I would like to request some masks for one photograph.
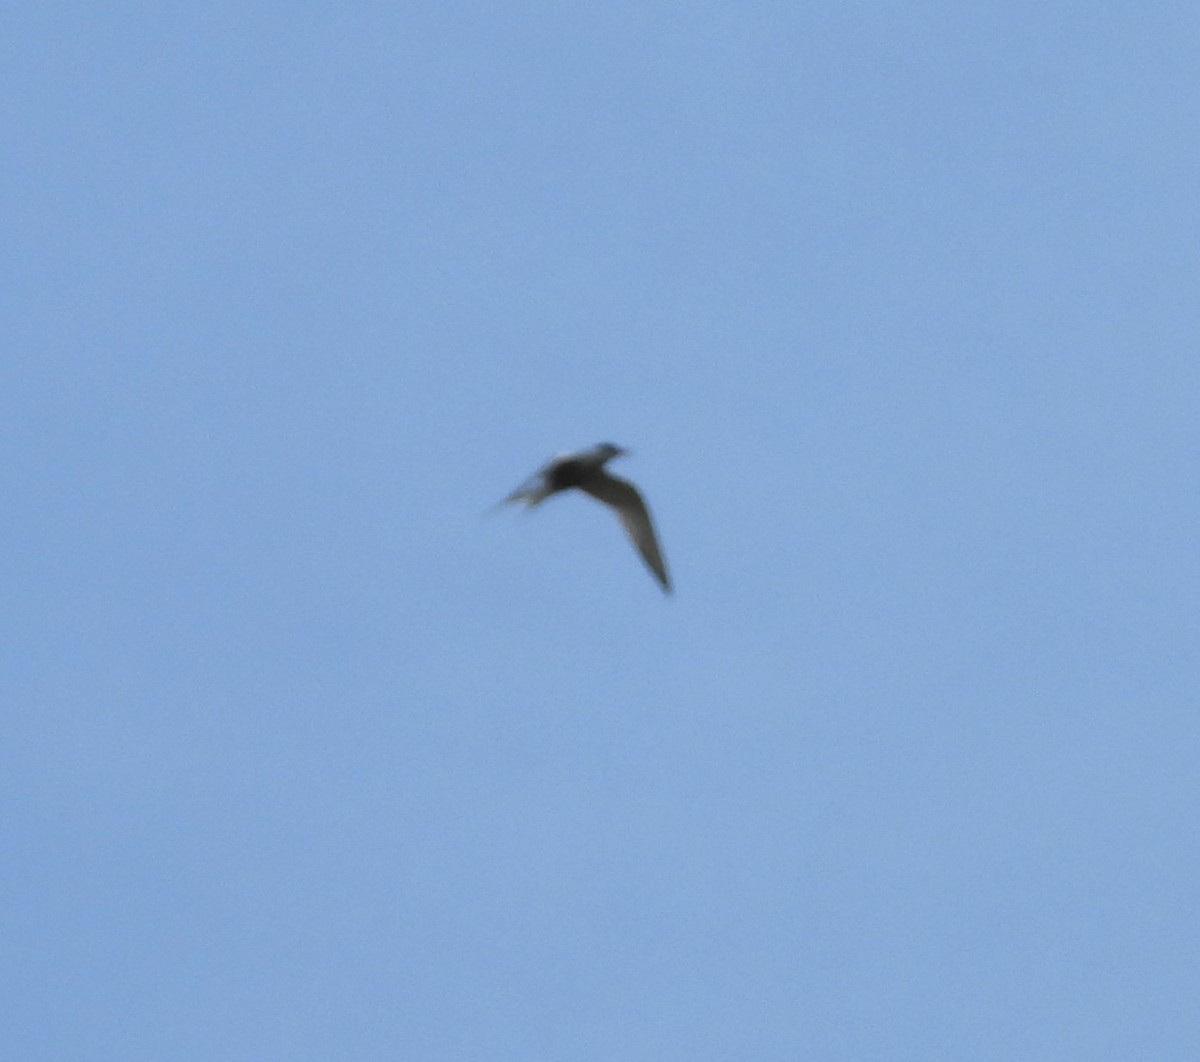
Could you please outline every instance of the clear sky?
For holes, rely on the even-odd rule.
[[[1048,1060],[1200,1059],[1200,13],[1194,3],[288,3],[284,2],[12,5],[0,49],[3,136],[0,799],[0,1057],[16,1060]],[[613,466],[646,491],[678,591],[662,595],[607,512],[582,495],[555,498],[534,514],[486,511],[553,453],[608,440],[632,451]]]

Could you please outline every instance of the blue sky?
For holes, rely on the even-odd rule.
[[[359,4],[28,4],[9,13],[4,41],[3,463],[0,790],[0,1053],[11,1059],[1192,1060],[1200,1056],[1200,775],[1197,458],[1200,447],[1200,19],[1193,4]],[[551,453],[612,439],[653,507],[678,593],[662,596],[608,514],[583,497],[556,498],[535,514],[485,512]]]

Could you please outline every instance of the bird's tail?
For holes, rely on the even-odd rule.
[[[527,482],[499,501],[488,510],[489,513],[495,512],[513,503],[524,502],[527,509],[532,509],[542,502],[550,493],[541,482]]]

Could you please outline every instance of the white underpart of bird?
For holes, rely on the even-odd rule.
[[[503,500],[501,504],[523,501],[529,509],[553,495],[576,487],[613,510],[642,558],[665,592],[671,593],[671,584],[649,511],[640,493],[631,483],[608,472],[605,467],[608,461],[627,452],[611,443],[602,443],[587,450],[559,455],[552,459],[520,487]]]

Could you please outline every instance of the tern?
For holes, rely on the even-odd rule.
[[[504,499],[500,505],[523,501],[530,510],[552,495],[576,487],[613,509],[642,558],[665,592],[671,593],[671,584],[649,511],[640,493],[630,482],[610,474],[605,468],[607,462],[628,452],[612,443],[601,443],[587,450],[559,455],[551,459],[528,480]]]

